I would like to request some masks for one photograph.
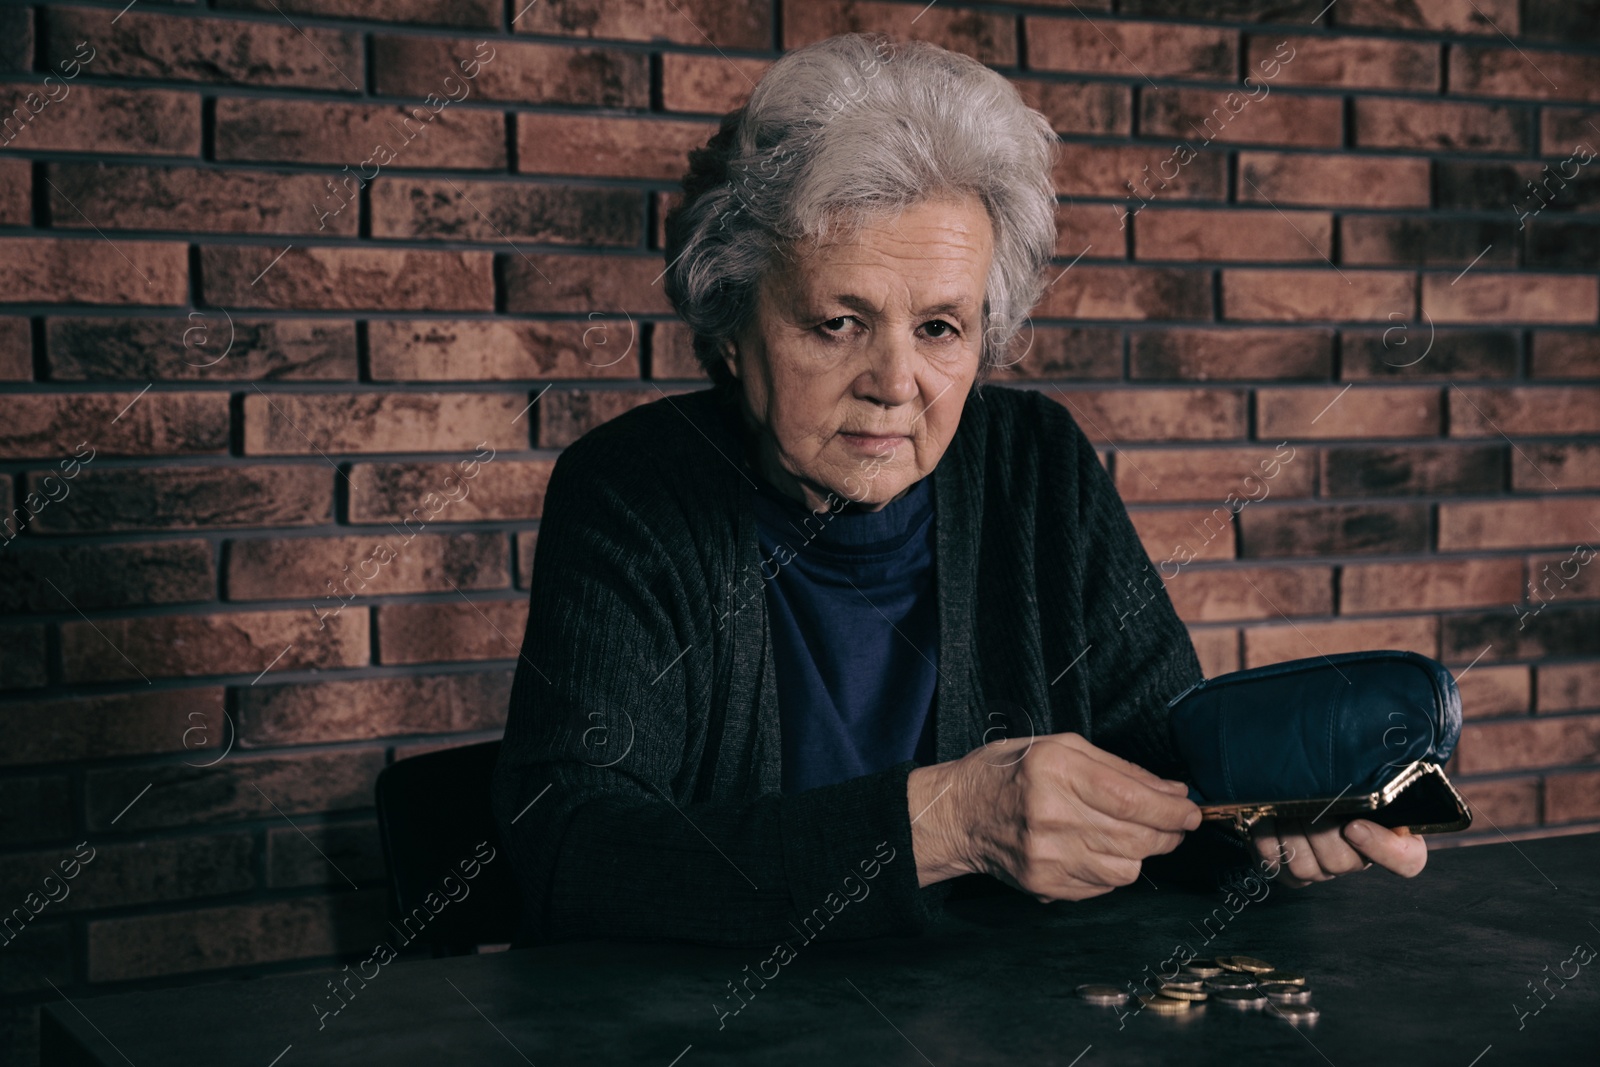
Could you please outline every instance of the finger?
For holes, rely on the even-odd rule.
[[[1117,821],[1136,824],[1160,831],[1173,832],[1198,828],[1201,817],[1198,806],[1186,798],[1152,788],[1144,782],[1103,764],[1096,764],[1082,778],[1077,793],[1094,810]]]
[[[1311,830],[1306,835],[1318,863],[1324,872],[1331,876],[1350,874],[1362,870],[1367,861],[1343,838],[1341,826],[1332,825],[1321,829]]]
[[[1185,783],[1163,778],[1137,764],[1119,757],[1097,746],[1076,734],[1050,735],[1070,745],[1074,750],[1112,768],[1137,779],[1154,788],[1186,797],[1189,788]]]
[[[1267,817],[1257,822],[1252,834],[1252,842],[1268,877],[1279,879],[1290,888],[1302,888],[1310,884],[1291,873],[1286,864],[1295,857],[1285,846],[1278,835],[1277,824],[1275,818]]]
[[[1366,820],[1353,820],[1344,827],[1343,836],[1359,853],[1379,865],[1404,877],[1413,877],[1423,869],[1426,862],[1427,850],[1424,838],[1419,835],[1401,834]]]
[[[1290,856],[1288,866],[1291,874],[1306,882],[1319,882],[1331,879],[1332,875],[1323,870],[1309,841],[1298,823],[1287,822],[1280,825],[1278,832],[1280,840]]]
[[[1057,789],[1062,802],[1056,808],[1055,826],[1075,834],[1085,849],[1103,855],[1132,860],[1175,849],[1182,839],[1182,834],[1171,831],[1159,831],[1135,822],[1125,821],[1106,814],[1063,790]]]

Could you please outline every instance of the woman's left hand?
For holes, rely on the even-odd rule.
[[[1281,822],[1268,818],[1258,822],[1253,830],[1252,839],[1257,854],[1267,864],[1275,866],[1288,859],[1282,876],[1286,884],[1296,888],[1366,869],[1374,863],[1409,879],[1420,873],[1426,864],[1427,847],[1423,836],[1387,828],[1367,820],[1357,819],[1344,824],[1325,824],[1313,829],[1304,820],[1285,820]]]

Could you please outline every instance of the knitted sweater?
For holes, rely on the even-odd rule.
[[[906,793],[912,761],[829,786],[781,796],[781,733],[763,580],[780,561],[762,560],[751,505],[754,455],[733,386],[663,397],[604,423],[561,452],[548,483],[532,578],[530,615],[515,673],[503,746],[492,782],[495,815],[520,892],[519,945],[574,938],[683,939],[717,944],[768,945],[796,934],[828,940],[918,932],[936,917],[952,883],[918,887]],[[1165,702],[1203,677],[1192,646],[1094,449],[1065,409],[1042,393],[985,384],[967,399],[957,432],[933,473],[940,650],[934,714],[938,761],[953,760],[991,740],[1071,731],[1164,777],[1183,776],[1168,729]]]

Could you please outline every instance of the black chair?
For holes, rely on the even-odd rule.
[[[435,956],[471,953],[481,945],[510,944],[516,931],[518,903],[509,857],[501,845],[491,809],[490,780],[501,742],[491,741],[424,754],[394,763],[381,771],[376,783],[376,806],[396,928],[408,940],[429,943]],[[467,881],[460,866],[463,861],[481,863],[474,878]],[[423,903],[429,893],[435,894],[436,912]],[[490,862],[482,862],[482,855],[492,855]],[[479,846],[486,841],[493,853]]]

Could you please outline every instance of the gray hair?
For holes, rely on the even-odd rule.
[[[988,211],[995,247],[986,283],[983,343],[976,386],[986,380],[991,369],[1008,363],[1007,353],[1046,286],[1042,274],[1056,246],[1055,195],[1051,169],[1060,143],[1047,117],[1028,107],[1005,77],[967,56],[921,41],[893,41],[882,33],[837,35],[786,54],[769,69],[743,107],[727,114],[705,147],[691,150],[681,201],[665,218],[665,293],[693,333],[695,354],[714,383],[732,381],[722,358],[726,342],[742,333],[754,317],[758,287],[765,272],[801,240],[849,239],[871,220],[944,195],[975,194]]]

